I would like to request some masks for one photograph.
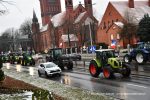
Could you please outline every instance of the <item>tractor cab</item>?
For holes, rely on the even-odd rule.
[[[89,68],[90,74],[94,77],[98,77],[98,76],[102,71],[103,73],[105,78],[110,78],[114,77],[114,73],[120,73],[124,76],[122,77],[129,77],[130,73],[130,69],[127,65],[117,58],[115,56],[115,51],[112,49],[99,49],[101,50],[96,50],[96,58],[91,60],[90,63]]]
[[[62,48],[52,48],[54,49],[50,49],[47,56],[46,57],[46,61],[49,62],[53,62],[59,66],[63,71],[65,65],[67,68],[68,70],[69,68],[69,70],[73,68],[73,62],[69,56],[65,55],[63,55]]]
[[[96,59],[98,59],[102,61],[100,62],[104,65],[106,65],[108,61],[109,58],[115,58],[115,53],[113,49],[102,49],[100,50],[96,50]]]

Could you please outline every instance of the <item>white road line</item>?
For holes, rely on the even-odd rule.
[[[128,85],[138,87],[145,88],[149,88],[144,86],[139,85],[131,84],[126,84]]]

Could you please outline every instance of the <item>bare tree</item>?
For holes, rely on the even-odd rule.
[[[19,31],[20,29],[20,32],[24,35],[29,35],[29,37],[32,33],[32,20],[30,19],[26,19],[21,25]]]
[[[0,11],[0,15],[2,15],[6,13],[7,11],[8,13],[7,4],[12,5],[14,5],[14,2],[12,1],[4,0],[0,0],[0,6],[1,4],[0,8],[1,6]]]

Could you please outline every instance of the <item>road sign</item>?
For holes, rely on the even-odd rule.
[[[95,52],[96,48],[96,46],[90,46],[89,51],[91,52]]]

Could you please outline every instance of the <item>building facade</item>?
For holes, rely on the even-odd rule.
[[[42,25],[41,29],[40,29],[37,17],[36,16],[35,12],[33,13],[32,28],[34,44],[34,48],[36,52],[38,52],[47,51],[48,49],[57,47],[64,48],[70,48],[84,45],[89,43],[91,41],[90,40],[94,43],[96,39],[95,40],[96,30],[98,22],[96,19],[93,15],[92,4],[92,0],[84,0],[85,4],[85,8],[81,3],[77,4],[79,5],[73,6],[73,1],[71,0],[65,0],[65,3],[66,11],[62,12],[61,13],[58,9],[60,6],[61,8],[60,1],[58,0],[40,0],[41,8]],[[50,3],[48,8],[47,3],[51,1],[52,2],[53,1],[53,3]],[[52,6],[53,10],[47,9],[52,7],[49,6]],[[58,7],[58,8],[53,7],[55,6]],[[45,5],[47,5],[46,7],[45,9]]]
[[[136,25],[138,25],[139,21],[143,18],[144,14],[147,14],[147,12],[150,16],[150,0],[148,1],[139,1],[130,0],[126,1],[113,1],[109,2],[109,3],[106,9],[100,24],[97,33],[97,43],[103,43],[101,42],[108,44],[108,45],[113,47],[118,45],[122,47],[126,47],[130,40],[130,44],[133,44],[137,42],[138,41],[138,37],[135,35],[134,35],[129,39],[130,38],[122,39],[121,38],[119,33],[122,28],[123,28],[124,24],[129,22],[130,24],[131,22],[134,23]]]

